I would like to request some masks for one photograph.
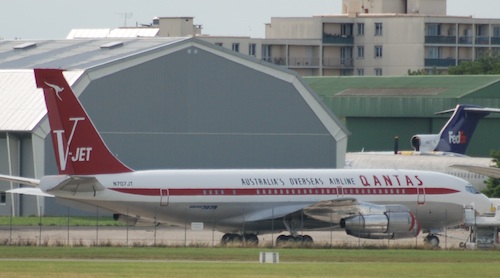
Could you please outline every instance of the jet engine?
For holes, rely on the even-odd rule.
[[[115,221],[119,221],[124,223],[128,226],[134,226],[137,224],[138,220],[136,217],[129,216],[121,214],[113,214],[113,218]]]
[[[342,219],[340,222],[340,227],[344,228],[349,236],[350,235],[361,238],[374,239],[387,239],[408,238],[415,237],[419,234],[420,228],[413,214],[405,206],[397,205],[392,205],[390,206],[379,206],[384,209],[378,213],[361,214]]]
[[[426,152],[431,152],[435,150],[439,142],[440,138],[439,134],[416,134],[418,135],[414,135],[411,139],[411,144],[413,148],[415,151]]]

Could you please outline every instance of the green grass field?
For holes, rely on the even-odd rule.
[[[299,249],[293,248],[268,250],[257,248],[162,248],[92,247],[24,247],[2,246],[0,250],[0,277],[180,277],[352,277],[421,277],[498,277],[500,270],[500,252],[495,251],[399,250],[314,249]],[[280,253],[280,264],[260,264],[258,260],[260,251],[271,251]]]

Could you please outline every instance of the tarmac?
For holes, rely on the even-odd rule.
[[[223,233],[210,230],[191,230],[191,227],[153,226],[58,226],[0,226],[0,245],[39,246],[204,246],[208,247],[219,246]],[[382,239],[378,240],[372,239],[362,239],[350,236],[343,231],[325,231],[319,232],[315,231],[305,233],[312,237],[315,245],[324,246],[359,248],[371,247],[388,248],[416,248],[425,247],[424,241],[425,233],[414,238],[400,239]],[[469,232],[463,229],[450,229],[440,234],[440,247],[447,249],[459,248],[460,242],[465,242],[469,236]],[[258,235],[259,246],[272,247],[277,236],[284,233]]]

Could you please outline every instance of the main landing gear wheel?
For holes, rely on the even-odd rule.
[[[225,245],[233,243],[245,243],[252,246],[257,246],[259,242],[259,240],[256,234],[245,234],[243,235],[231,233],[227,233],[225,234],[224,234],[221,240],[221,245]]]
[[[307,235],[300,235],[296,236],[288,235],[281,235],[277,237],[276,242],[277,245],[281,244],[290,243],[295,243],[312,244],[313,242],[313,240],[311,236]]]
[[[436,235],[432,234],[428,234],[424,240],[425,243],[433,247],[439,247],[440,240],[439,239]]]

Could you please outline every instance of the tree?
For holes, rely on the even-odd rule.
[[[491,52],[487,52],[487,53],[483,55],[475,61],[468,61],[462,62],[458,65],[449,67],[448,71],[450,75],[464,75],[487,74],[500,74],[500,56],[497,54]]]
[[[481,192],[485,194],[485,195],[491,198],[499,198],[500,196],[500,179],[489,177],[485,182],[487,186],[487,188]],[[496,167],[500,168],[500,151],[493,150],[490,152],[490,156],[491,156],[493,161],[496,165]]]

